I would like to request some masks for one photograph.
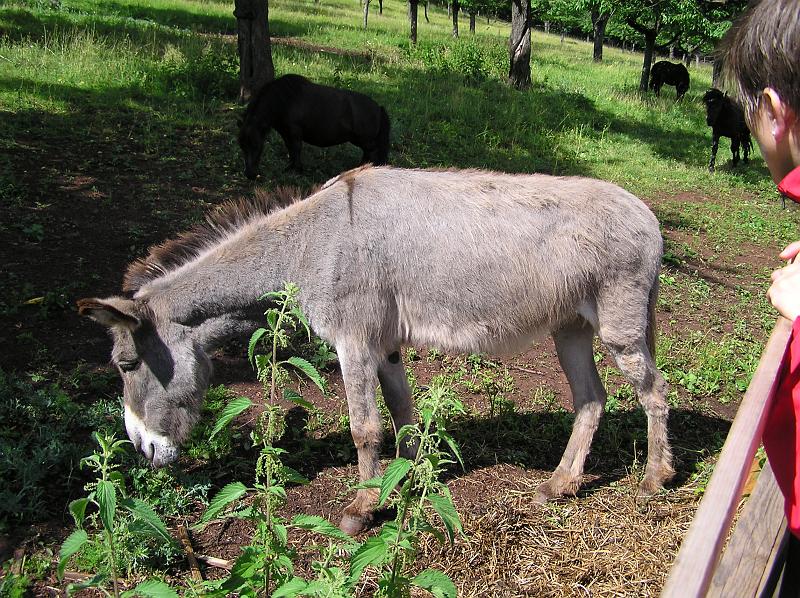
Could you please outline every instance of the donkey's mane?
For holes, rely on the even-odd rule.
[[[296,187],[278,187],[272,193],[257,189],[253,198],[242,198],[225,202],[206,215],[205,221],[171,239],[151,247],[147,256],[136,260],[129,265],[123,279],[123,292],[131,294],[137,292],[140,288],[191,261],[203,252],[221,241],[245,225],[294,203],[306,196]]]

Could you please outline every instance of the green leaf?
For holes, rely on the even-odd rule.
[[[70,557],[80,550],[88,540],[88,534],[84,529],[79,529],[72,532],[63,543],[59,551],[59,562],[57,570],[58,580],[62,579],[66,565]]]
[[[283,398],[304,408],[310,412],[315,411],[314,405],[302,398],[302,396],[293,389],[289,388],[285,388],[283,394]]]
[[[375,477],[360,483],[352,488],[355,489],[359,489],[380,488],[382,481],[382,477]]]
[[[430,592],[437,598],[457,598],[457,590],[452,580],[446,575],[439,571],[431,569],[426,569],[420,573],[411,580],[411,584]]]
[[[105,480],[100,480],[95,491],[95,498],[99,507],[99,514],[104,527],[107,531],[113,531],[114,516],[116,509],[116,489],[113,483]]]
[[[81,582],[69,584],[66,589],[68,596],[77,591],[90,588],[97,587],[102,588],[106,583],[110,576],[107,572],[101,572],[92,577],[91,578]]]
[[[450,434],[443,430],[439,430],[438,435],[445,440],[450,449],[453,454],[457,459],[463,470],[465,470],[464,464],[459,448]]]
[[[281,478],[287,482],[303,485],[307,485],[311,482],[305,477],[297,471],[290,467],[286,466],[281,466]]]
[[[129,525],[130,530],[135,533],[159,539],[166,544],[174,544],[175,542],[163,522],[158,516],[150,505],[141,499],[134,498],[122,501],[122,505],[132,513],[136,520]]]
[[[240,482],[234,482],[228,484],[219,491],[210,502],[208,508],[201,518],[198,525],[202,525],[207,523],[214,518],[225,509],[225,507],[242,496],[247,492],[247,487]]]
[[[419,434],[419,429],[417,425],[413,424],[406,424],[397,432],[396,437],[396,443],[399,447],[401,441],[407,436],[411,435],[412,436]]]
[[[452,542],[454,539],[454,534],[456,530],[460,532],[462,531],[461,521],[450,496],[449,495],[429,494],[428,500],[439,515],[443,522],[447,531],[448,538]]]
[[[292,526],[311,531],[348,543],[353,542],[352,538],[343,532],[337,527],[324,518],[316,515],[305,515],[301,514],[294,517],[291,521]]]
[[[315,367],[308,361],[299,357],[293,356],[286,360],[286,361],[301,371],[319,388],[321,392],[325,393],[324,382],[322,377]]]
[[[127,591],[122,594],[123,598],[135,596],[142,596],[146,598],[178,598],[178,593],[164,582],[157,580],[147,580],[137,585],[134,589]]]
[[[302,324],[306,332],[308,340],[311,341],[311,335],[310,326],[308,321],[304,313],[299,307],[296,307],[289,312]]]
[[[384,561],[388,553],[388,545],[381,536],[375,536],[366,540],[359,549],[355,551],[350,560],[350,579],[355,580],[359,579],[364,569],[368,566],[380,566]]]
[[[413,464],[410,460],[402,457],[398,457],[389,464],[382,478],[378,503],[378,507],[381,507],[391,492],[397,485],[402,478],[408,473]]]
[[[271,596],[273,598],[282,598],[298,596],[307,588],[308,584],[306,581],[298,577],[294,577],[274,590]]]
[[[248,346],[248,357],[250,361],[253,366],[255,364],[254,359],[255,349],[258,342],[268,331],[267,329],[263,328],[258,328],[251,336]]]
[[[237,397],[225,406],[225,407],[218,418],[210,435],[209,440],[214,438],[228,423],[240,414],[248,409],[252,405],[252,401],[245,397]]]
[[[86,497],[74,500],[69,505],[69,510],[78,527],[82,527],[85,516],[86,509],[89,501]]]

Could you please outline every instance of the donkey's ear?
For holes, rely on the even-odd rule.
[[[114,298],[107,300],[103,300],[95,298],[80,299],[77,303],[78,311],[81,316],[88,317],[97,322],[108,327],[124,327],[132,331],[136,329],[140,325],[141,321],[134,313],[133,302],[127,299],[119,298]]]

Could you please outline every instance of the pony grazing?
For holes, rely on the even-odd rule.
[[[706,109],[706,122],[712,129],[712,152],[708,168],[710,172],[714,172],[716,158],[720,137],[725,136],[731,139],[732,162],[734,167],[738,164],[740,157],[740,145],[744,153],[743,162],[747,164],[752,145],[750,132],[745,120],[743,108],[719,89],[713,88],[705,93],[702,99]]]
[[[607,396],[594,362],[592,340],[597,333],[638,395],[648,419],[648,459],[640,493],[652,493],[674,474],[667,430],[666,382],[654,365],[655,311],[663,240],[655,216],[639,199],[613,184],[587,178],[507,174],[479,171],[428,171],[366,166],[336,177],[307,198],[272,213],[244,204],[230,206],[203,228],[151,250],[150,255],[128,267],[123,288],[132,298],[84,299],[78,302],[79,312],[111,328],[113,340],[112,358],[123,378],[126,429],[135,447],[157,467],[174,460],[197,419],[211,373],[209,351],[235,336],[244,335],[258,327],[265,307],[258,300],[266,292],[282,289],[286,280],[299,284],[301,306],[315,331],[336,348],[342,372],[361,481],[379,476],[382,423],[375,392],[379,384],[396,430],[412,422],[411,392],[400,355],[403,344],[428,345],[448,351],[506,353],[522,350],[547,332],[553,335],[559,360],[571,388],[576,415],[572,432],[557,470],[537,489],[539,502],[578,491],[585,463]],[[353,535],[370,525],[378,490],[362,487],[344,512],[340,528]],[[400,444],[400,454],[413,459],[415,448]]]
[[[248,104],[244,117],[240,124],[238,139],[244,158],[246,178],[255,180],[266,137],[271,129],[275,129],[283,139],[290,156],[290,169],[302,170],[301,151],[303,141],[323,148],[348,142],[362,149],[362,163],[384,164],[388,161],[390,124],[386,110],[369,97],[357,92],[316,84],[299,75],[288,74],[264,85]]]
[[[649,88],[655,92],[656,96],[660,96],[660,90],[665,83],[676,87],[676,100],[680,100],[688,90],[690,85],[690,79],[688,71],[684,65],[679,63],[672,63],[668,61],[658,61],[651,68],[650,75]]]

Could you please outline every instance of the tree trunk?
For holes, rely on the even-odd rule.
[[[234,15],[237,19],[238,49],[240,64],[239,80],[240,84],[239,103],[245,103],[250,100],[261,87],[274,79],[274,67],[271,51],[268,17],[268,0],[235,0],[235,6]]]
[[[549,34],[550,28],[550,23],[549,21],[545,21],[544,24],[544,30],[546,34]]]
[[[639,88],[639,91],[643,94],[647,92],[650,72],[654,51],[655,43],[657,35],[656,31],[649,31],[644,34],[645,40],[645,44],[643,64]]]
[[[719,88],[721,84],[721,78],[723,66],[723,61],[721,57],[716,57],[714,60],[712,70],[712,87]]]
[[[610,13],[601,13],[595,10],[591,10],[591,18],[594,38],[593,53],[593,62],[602,62],[603,58],[603,53],[604,37],[607,24],[610,17]]]
[[[452,32],[453,37],[458,38],[459,34],[458,25],[459,10],[460,8],[458,0],[452,0],[452,21],[453,25]]]
[[[363,9],[363,26],[365,30],[367,29],[368,25],[368,16],[369,10],[370,0],[364,0]]]
[[[379,15],[382,15],[383,1],[384,0],[379,0]]]
[[[675,48],[674,44],[671,44],[670,46],[669,57],[671,60],[675,58]]]
[[[428,1],[426,0],[424,4],[424,17],[426,21],[426,23],[430,23],[430,21],[428,15]]]
[[[510,60],[509,81],[518,89],[527,88],[531,82],[530,58],[531,52],[531,13],[530,0],[512,0],[512,23],[509,44],[509,54]]]
[[[409,9],[410,31],[410,37],[411,43],[416,44],[417,42],[417,26],[418,4],[418,0],[409,0]],[[425,7],[427,10],[427,3]]]
[[[474,12],[470,12],[469,15],[469,29],[471,34],[475,34],[476,30],[476,15]]]

